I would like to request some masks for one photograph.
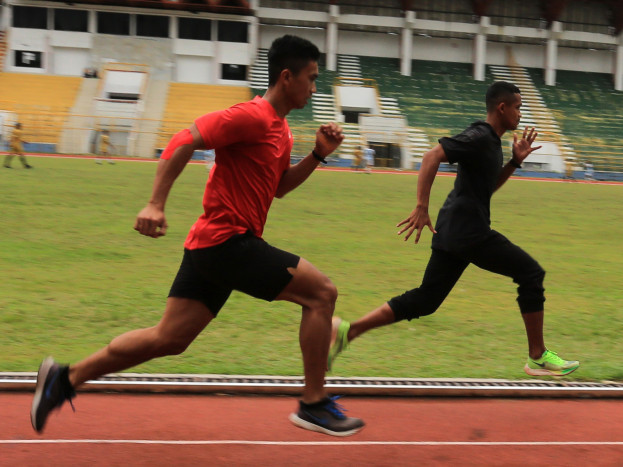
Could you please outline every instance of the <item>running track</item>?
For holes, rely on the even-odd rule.
[[[75,399],[76,413],[67,405],[50,417],[44,435],[37,435],[30,426],[29,413],[32,393],[0,393],[0,466],[195,466],[512,466],[623,466],[623,401],[619,399],[599,400],[490,399],[376,398],[346,398],[343,402],[351,415],[363,417],[367,424],[363,431],[351,437],[337,438],[305,431],[290,424],[287,417],[297,404],[292,397],[187,395],[142,395],[82,393]]]

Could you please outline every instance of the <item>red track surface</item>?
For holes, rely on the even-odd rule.
[[[51,416],[43,436],[35,434],[28,419],[32,394],[0,393],[0,465],[5,466],[189,466],[194,465],[227,466],[371,466],[619,466],[623,465],[623,400],[533,400],[394,398],[348,398],[343,401],[350,414],[364,418],[368,425],[359,434],[346,438],[337,438],[306,431],[291,425],[286,416],[296,407],[296,401],[289,397],[238,397],[228,396],[81,394],[75,401],[77,413],[67,405]]]

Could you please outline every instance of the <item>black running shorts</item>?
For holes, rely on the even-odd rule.
[[[234,289],[255,297],[268,301],[274,300],[284,289],[293,277],[287,268],[297,268],[300,257],[274,247],[250,233],[246,233],[233,236],[221,244],[211,247],[192,250],[185,249],[182,262],[168,297],[188,298],[200,301],[216,316]]]

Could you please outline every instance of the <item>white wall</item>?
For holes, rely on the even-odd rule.
[[[175,77],[176,81],[181,82],[206,84],[215,82],[215,72],[213,68],[213,59],[209,57],[189,56],[181,55],[176,57],[176,73]]]
[[[321,52],[326,52],[326,29],[308,28],[290,28],[282,26],[260,25],[259,32],[259,48],[269,49],[274,40],[286,34],[291,34],[306,38],[316,45]]]
[[[413,40],[412,54],[413,59],[420,60],[442,61],[464,63],[471,63],[473,59],[473,41],[458,39],[450,39],[430,38],[417,35],[414,35]]]
[[[335,89],[337,100],[342,110],[363,112],[375,114],[379,112],[377,101],[377,96],[375,88],[370,87],[352,86],[337,86]]]
[[[53,73],[58,75],[83,76],[84,69],[90,67],[91,63],[91,59],[88,50],[79,48],[73,48],[63,47],[61,48],[53,47]]]
[[[609,74],[613,72],[615,56],[614,52],[599,50],[568,48],[559,48],[559,53],[557,61],[557,69],[576,71],[588,71]]]
[[[6,71],[13,72],[38,73],[45,73],[50,59],[48,52],[48,36],[47,31],[43,30],[26,29],[18,28],[12,28],[9,36],[6,59],[7,60]],[[15,67],[14,58],[14,50],[34,51],[42,52],[42,68],[38,69],[37,68]]]
[[[400,55],[400,36],[383,33],[372,33],[348,31],[342,31],[338,30],[338,46],[337,50],[338,54],[349,54],[393,58],[398,58]]]

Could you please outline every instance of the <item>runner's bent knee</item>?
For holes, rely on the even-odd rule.
[[[517,291],[518,293],[517,301],[522,313],[539,312],[543,310],[545,299],[543,281],[544,283],[545,272],[535,260],[533,267],[524,274],[513,279],[518,285]]]
[[[292,280],[279,295],[276,299],[290,301],[301,305],[306,308],[324,308],[332,312],[334,308],[338,295],[337,288],[330,279],[311,264],[303,258],[301,258],[296,268],[289,268],[289,271],[292,275]]]

